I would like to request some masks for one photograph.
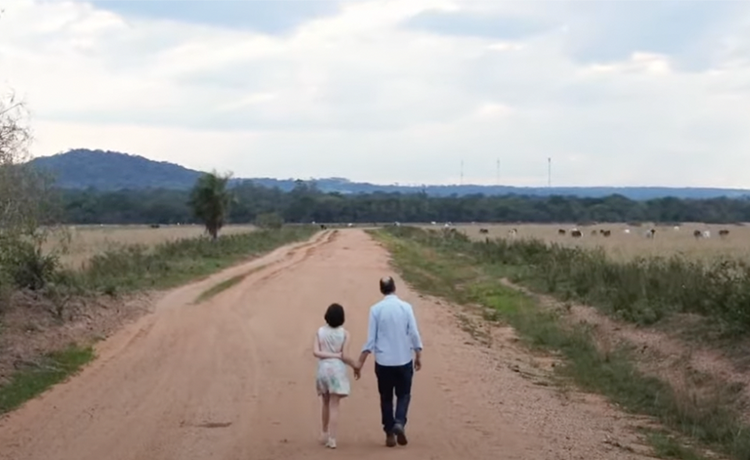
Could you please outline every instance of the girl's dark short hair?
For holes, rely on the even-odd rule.
[[[343,325],[345,321],[345,316],[344,309],[341,305],[337,303],[332,303],[328,308],[324,316],[325,321],[330,327],[335,328]]]

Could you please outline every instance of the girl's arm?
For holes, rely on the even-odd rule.
[[[344,342],[342,348],[343,352],[342,353],[342,361],[357,371],[359,369],[358,365],[359,363],[351,358],[349,354],[349,345],[350,339],[349,332],[346,330]]]
[[[330,359],[335,358],[342,359],[342,353],[332,353],[326,352],[321,350],[319,340],[317,334],[316,335],[315,340],[313,348],[313,354],[316,358],[321,359]]]

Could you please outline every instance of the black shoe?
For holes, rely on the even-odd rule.
[[[386,446],[388,447],[392,447],[396,446],[396,438],[394,434],[387,434],[386,437]]]
[[[401,424],[396,424],[393,429],[393,433],[395,434],[398,445],[404,446],[407,445],[408,441],[405,434],[404,428]]]

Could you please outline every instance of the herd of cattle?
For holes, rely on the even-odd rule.
[[[557,231],[559,236],[564,236],[569,235],[573,238],[583,238],[584,232],[577,228],[573,228],[569,230],[560,227]],[[711,230],[699,230],[697,229],[692,232],[695,239],[711,239]],[[592,229],[589,235],[594,236],[610,237],[613,231],[609,229]],[[655,228],[650,228],[643,233],[643,236],[650,239],[655,238],[657,231]],[[512,228],[507,231],[507,236],[512,238],[517,236],[518,232],[517,228]],[[724,238],[728,236],[730,232],[728,229],[720,229],[718,232],[719,237]],[[489,235],[490,231],[488,228],[481,227],[479,233],[485,235]],[[445,230],[455,230],[452,223],[449,222],[444,224]],[[630,234],[632,229],[626,228],[621,231],[626,234]],[[322,230],[326,230],[328,226],[324,224],[318,224]],[[674,226],[673,231],[680,231],[680,226]],[[394,222],[393,226],[400,226],[400,222]],[[433,226],[438,224],[435,222],[430,222]],[[354,225],[350,223],[346,227],[351,227]],[[372,226],[378,226],[374,222]]]
[[[583,232],[576,228],[569,230],[561,228],[558,231],[558,235],[563,236],[569,235],[574,238],[580,238],[583,236]],[[706,239],[711,238],[711,230],[696,230],[692,233],[695,239]],[[596,236],[600,235],[604,237],[611,237],[612,231],[608,229],[593,229],[590,233],[591,236]],[[656,228],[650,228],[642,234],[647,238],[654,238],[656,235]],[[721,238],[727,237],[730,233],[728,229],[721,229],[718,233]],[[508,229],[508,236],[513,237],[517,236],[518,232],[516,228]],[[489,234],[489,229],[485,228],[480,228],[480,234]],[[631,229],[623,229],[623,233],[627,234],[631,233]],[[672,229],[679,231],[680,227],[676,226]]]

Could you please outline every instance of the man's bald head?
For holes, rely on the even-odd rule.
[[[382,278],[381,278],[379,283],[381,294],[386,295],[392,294],[396,291],[395,282],[391,276],[387,276]]]

